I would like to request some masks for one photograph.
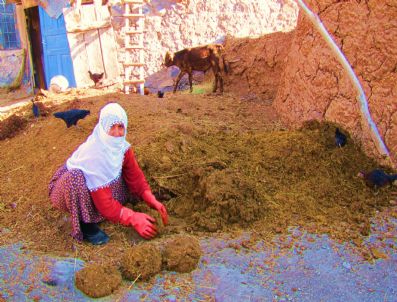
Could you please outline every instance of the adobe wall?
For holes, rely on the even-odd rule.
[[[328,30],[351,64],[362,85],[368,100],[370,113],[395,162],[397,159],[397,2],[392,0],[380,1],[372,0],[364,1],[348,0],[350,1],[310,0],[306,2],[319,16]],[[293,127],[299,127],[304,121],[313,119],[334,121],[344,126],[357,141],[362,143],[367,153],[378,158],[379,154],[360,115],[360,105],[357,99],[357,94],[349,77],[327,45],[323,38],[304,14],[300,13],[289,53],[286,59],[285,68],[280,80],[280,84],[277,95],[274,101],[274,106],[285,123]]]

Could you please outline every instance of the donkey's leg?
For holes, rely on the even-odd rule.
[[[218,78],[220,85],[220,92],[223,93],[224,88],[224,84],[223,77],[221,73],[222,72],[219,72],[218,77]]]
[[[181,71],[177,77],[175,85],[173,92],[174,93],[175,93],[178,87],[178,85],[181,79],[185,73],[183,70],[183,72]]]
[[[218,76],[219,75],[215,74],[215,79],[213,91],[215,93],[217,91],[218,87]]]
[[[215,78],[214,81],[213,88],[213,92],[214,94],[217,90],[218,84],[218,74],[217,69],[215,64],[213,64],[212,67],[213,73]]]
[[[192,70],[188,71],[189,80],[190,88],[190,92],[191,94],[193,90],[192,85],[192,71],[190,71]]]

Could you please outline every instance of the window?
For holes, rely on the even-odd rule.
[[[16,26],[15,4],[8,4],[0,3],[0,49],[16,49],[20,48],[20,44],[18,32]]]

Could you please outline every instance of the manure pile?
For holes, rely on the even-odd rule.
[[[388,187],[376,192],[365,186],[361,178],[357,177],[358,172],[374,169],[378,165],[366,156],[350,139],[346,147],[340,148],[334,145],[335,124],[313,122],[298,130],[259,131],[242,133],[235,131],[212,128],[208,126],[204,129],[160,133],[152,145],[139,148],[139,153],[144,155],[140,160],[147,175],[153,176],[152,180],[159,195],[175,196],[166,204],[175,216],[184,219],[193,230],[214,232],[254,226],[256,230],[273,233],[285,232],[288,226],[301,226],[311,231],[331,233],[333,237],[343,240],[354,239],[368,235],[370,230],[370,219],[375,211],[389,205],[392,189]]]
[[[51,112],[68,109],[72,106],[90,110],[92,114],[80,122],[78,127],[66,128],[63,122],[50,115],[36,120],[28,114],[28,123],[14,137],[0,140],[1,155],[0,160],[0,219],[2,223],[0,245],[23,241],[27,248],[57,255],[78,257],[95,263],[107,260],[115,264],[120,261],[118,255],[132,244],[130,228],[105,222],[100,225],[110,236],[110,242],[100,249],[86,243],[78,244],[70,237],[70,223],[68,215],[52,208],[48,195],[48,182],[57,169],[88,136],[96,124],[99,110],[108,102],[116,100],[126,109],[129,119],[127,138],[135,150],[136,156],[154,192],[167,206],[171,222],[161,233],[162,238],[170,235],[190,233],[197,236],[207,232],[211,236],[218,236],[217,232],[243,231],[252,229],[264,238],[279,233],[286,233],[289,226],[299,226],[311,232],[328,233],[339,240],[353,240],[358,243],[370,232],[370,222],[376,211],[388,206],[394,189],[386,187],[376,192],[366,187],[361,179],[356,176],[358,172],[379,167],[376,163],[367,157],[350,139],[344,148],[334,147],[335,124],[312,123],[298,130],[287,130],[278,122],[271,105],[255,101],[244,101],[227,94],[222,96],[167,94],[161,99],[152,95],[146,96],[115,94],[86,98],[70,94],[70,103],[51,108]]]

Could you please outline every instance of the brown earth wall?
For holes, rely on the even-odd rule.
[[[365,1],[349,0],[351,1],[309,0],[307,4],[320,18],[325,26],[352,66],[363,88],[368,101],[370,113],[393,159],[397,162],[397,0],[379,1],[371,0]],[[352,82],[332,51],[318,31],[304,13],[300,11],[297,27],[292,38],[290,50],[285,61],[285,68],[273,103],[284,123],[292,127],[299,127],[304,121],[313,119],[333,121],[340,124],[351,133],[354,139],[361,143],[368,154],[380,158],[369,132],[360,114],[360,105],[357,94]]]

